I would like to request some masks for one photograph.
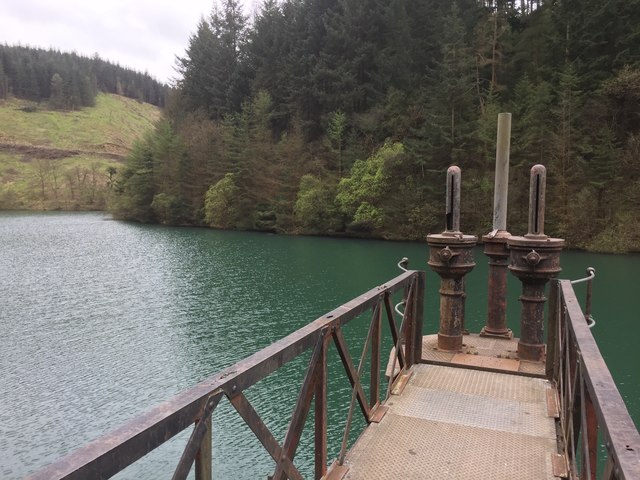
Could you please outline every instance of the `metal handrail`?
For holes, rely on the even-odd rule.
[[[194,429],[175,470],[174,479],[185,479],[195,461],[197,480],[211,480],[211,415],[222,398],[226,397],[276,463],[273,479],[303,479],[293,461],[313,400],[315,411],[315,479],[327,476],[327,355],[329,343],[333,341],[352,388],[352,406],[357,400],[366,422],[379,421],[380,366],[382,338],[382,311],[386,312],[391,334],[391,348],[404,340],[405,350],[399,354],[401,371],[389,379],[390,384],[397,381],[400,374],[421,358],[422,323],[425,273],[421,271],[408,271],[348,302],[271,345],[202,382],[28,477],[32,480],[110,478],[191,425]],[[244,395],[244,391],[310,349],[311,359],[283,443],[277,441]],[[354,365],[341,328],[371,308],[374,312],[358,369]],[[406,325],[398,331],[391,303],[391,295],[404,291]],[[363,362],[370,342],[371,346],[370,399],[366,398],[360,378]]]
[[[584,317],[586,321],[589,328],[593,328],[596,324],[596,322],[591,313],[592,303],[592,281],[596,275],[596,271],[594,267],[587,267],[586,272],[588,276],[583,278],[571,281],[571,285],[587,282],[587,289],[585,305],[585,310]]]
[[[584,320],[585,316],[577,300],[571,280],[555,280],[552,285],[549,312],[549,330],[547,364],[547,374],[556,383],[560,404],[561,437],[568,463],[568,474],[570,479],[596,479],[599,461],[604,462],[603,479],[630,480],[640,478],[640,436],[591,333]],[[603,439],[604,449],[599,447],[599,431]]]
[[[588,276],[580,279],[574,280],[573,279],[570,283],[573,285],[589,281],[595,278],[596,272],[596,271],[594,267],[588,267],[586,271],[587,271]]]

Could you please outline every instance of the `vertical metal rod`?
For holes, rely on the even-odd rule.
[[[614,467],[612,456],[610,451],[607,451],[607,456],[606,463],[605,465],[603,474],[601,478],[604,480],[615,480]]]
[[[416,287],[415,298],[414,333],[414,339],[415,345],[413,350],[414,358],[411,363],[414,364],[420,363],[422,359],[422,340],[423,336],[422,332],[423,328],[424,304],[425,284],[425,279],[426,277],[425,272],[418,272]]]
[[[589,325],[591,319],[592,301],[592,292],[593,290],[592,279],[588,279],[587,284],[586,299],[585,306],[585,319]],[[590,269],[587,269],[587,272],[591,274]]]
[[[545,367],[545,371],[547,378],[558,380],[555,374],[559,359],[559,350],[558,325],[560,321],[559,298],[559,284],[557,280],[553,280],[551,284],[548,311],[548,323],[547,346],[547,350]]]
[[[315,373],[315,390],[314,394],[315,424],[315,439],[314,437],[315,449],[314,461],[315,467],[315,479],[318,480],[324,477],[327,472],[327,350],[331,335],[323,335],[323,342]]]
[[[385,294],[385,305],[393,342],[394,346],[394,351],[393,360],[388,380],[386,396],[385,395],[384,402],[385,402],[389,399],[393,383],[396,377],[395,373],[396,367],[396,363],[399,362],[400,370],[406,369],[407,365],[404,353],[401,347],[401,342],[402,338],[399,332],[402,332],[404,327],[404,315],[401,313],[401,321],[400,328],[397,330],[395,315],[391,306],[389,294]],[[404,298],[408,297],[409,293],[405,293],[403,297]]]
[[[544,236],[545,199],[546,189],[546,169],[543,165],[537,164],[532,167],[530,179],[530,196],[529,209],[528,236]]]
[[[196,480],[212,480],[212,415],[210,415],[206,418],[205,423],[207,432],[206,432],[200,445],[195,461],[195,476]]]
[[[374,328],[375,322],[378,316],[380,307],[380,303],[376,304],[372,320],[370,324],[368,332],[358,366],[354,385],[352,389],[352,395],[349,407],[348,415],[338,460],[338,465],[343,465],[346,454],[347,443],[350,431],[357,392],[357,385],[358,385],[362,369],[364,365],[364,359],[368,350],[369,344]],[[369,418],[366,419],[369,423]]]
[[[598,424],[594,406],[588,391],[584,386],[584,378],[581,378],[581,412],[582,428],[581,428],[583,452],[582,459],[582,474],[584,479],[589,480],[596,480],[598,446],[597,442]]]
[[[494,198],[493,221],[493,230],[506,230],[508,195],[509,162],[510,150],[511,118],[511,113],[500,113],[498,117],[496,155],[495,182]]]
[[[381,356],[381,336],[382,310],[380,306],[383,300],[381,297],[380,302],[376,307],[377,314],[372,321],[375,324],[372,336],[371,364],[370,373],[370,404],[372,408],[379,402],[380,374]]]
[[[461,171],[459,167],[455,166],[450,166],[447,171],[446,196],[446,232],[460,232],[460,201],[461,179]]]
[[[406,367],[409,368],[414,364],[414,353],[413,349],[415,345],[413,340],[414,334],[414,313],[415,305],[414,298],[415,286],[417,278],[411,284],[411,286],[404,300],[405,304],[404,313],[404,329],[399,333],[403,338],[405,356],[407,363]]]

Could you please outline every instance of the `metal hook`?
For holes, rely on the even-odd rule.
[[[397,264],[398,268],[405,272],[409,270],[407,269],[409,260],[407,257],[403,257]]]

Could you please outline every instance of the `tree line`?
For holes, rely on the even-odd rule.
[[[111,93],[121,95],[158,106],[163,106],[168,87],[156,80],[146,73],[141,73],[101,59],[97,54],[91,58],[72,53],[65,53],[55,50],[47,50],[25,46],[0,45],[0,99],[6,98],[10,95],[37,102],[48,101],[51,108],[71,110],[95,105],[95,98],[98,92]]]
[[[548,166],[547,232],[566,238],[573,247],[612,251],[640,250],[640,0],[581,0],[454,0],[265,0],[251,22],[243,14],[239,0],[222,0],[198,25],[177,65],[181,77],[167,103],[163,119],[135,148],[116,180],[110,208],[116,216],[141,221],[282,232],[353,235],[415,240],[442,229],[445,167],[454,163],[463,169],[463,231],[480,234],[490,231],[497,113],[505,110],[513,113],[509,229],[514,234],[526,233],[529,168],[537,162]]]

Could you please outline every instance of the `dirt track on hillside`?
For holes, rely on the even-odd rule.
[[[103,158],[108,158],[119,161],[125,161],[126,155],[116,153],[78,150],[60,149],[58,148],[21,144],[0,142],[0,151],[15,154],[23,155],[25,161],[29,161],[32,159],[49,159],[53,160],[67,158],[79,155],[91,155]]]

